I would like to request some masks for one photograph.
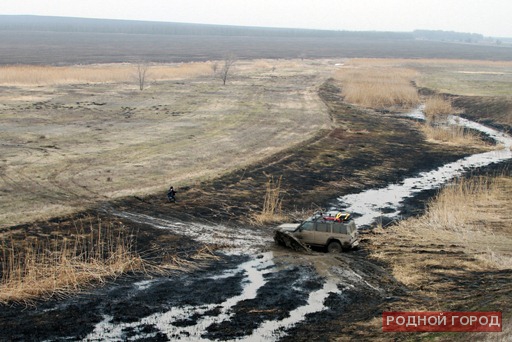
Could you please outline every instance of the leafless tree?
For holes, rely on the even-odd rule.
[[[225,85],[228,77],[229,72],[232,66],[236,61],[236,59],[234,55],[232,54],[230,54],[226,56],[224,60],[224,63],[221,70],[220,71],[220,78],[222,79],[223,83],[223,85]]]
[[[148,72],[149,68],[149,64],[145,62],[138,62],[136,66],[136,74],[135,76],[138,84],[141,91],[144,89],[147,79]]]

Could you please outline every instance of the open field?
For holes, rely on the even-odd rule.
[[[0,95],[1,183],[0,206],[4,209],[0,215],[0,226],[6,226],[81,210],[90,204],[123,196],[162,192],[162,197],[169,183],[179,186],[188,185],[246,165],[253,161],[269,156],[278,150],[309,138],[320,129],[328,127],[330,122],[326,109],[317,94],[318,87],[334,68],[332,62],[271,61],[237,62],[225,87],[219,79],[212,78],[211,70],[196,66],[204,74],[197,76],[183,76],[178,73],[172,79],[160,80],[150,67],[149,78],[156,77],[143,92],[139,91],[134,82],[111,83],[105,82],[70,84],[65,73],[56,73],[62,78],[41,86],[36,77],[33,84],[18,86],[4,86]],[[87,70],[95,77],[95,67]],[[168,66],[169,75],[176,66]],[[166,67],[158,66],[155,71]]]
[[[213,227],[214,236],[222,234],[221,227],[229,230],[228,238],[253,234],[270,235],[268,228],[255,220],[255,214],[262,213],[265,191],[273,177],[280,196],[278,205],[287,218],[302,218],[306,212],[322,208],[339,195],[384,186],[482,150],[478,146],[430,144],[411,120],[396,115],[397,103],[389,108],[364,108],[343,102],[344,81],[332,77],[340,70],[339,60],[278,61],[274,60],[239,61],[225,87],[200,62],[192,75],[155,77],[141,93],[133,80],[108,80],[108,66],[103,79],[68,82],[65,71],[50,82],[24,80],[16,84],[16,76],[3,86],[0,112],[2,148],[2,205],[11,213],[2,217],[3,234],[14,234],[21,242],[27,235],[41,237],[68,236],[82,215],[61,215],[91,206],[87,214],[106,220],[106,215],[129,230],[138,231],[137,248],[159,256],[165,249],[169,257],[203,245],[181,234],[199,222]],[[313,314],[288,332],[288,340],[357,340],[382,339],[381,312],[390,309],[455,309],[464,310],[505,309],[502,303],[509,303],[510,269],[493,263],[491,252],[473,243],[465,245],[464,236],[455,243],[430,235],[412,220],[404,227],[365,234],[361,250],[336,256],[321,253],[301,254],[264,244],[264,250],[273,249],[279,270],[267,275],[268,286],[260,288],[258,298],[245,300],[231,309],[237,320],[214,325],[207,338],[236,338],[242,321],[245,330],[254,329],[252,323],[285,316],[297,307],[297,296],[304,297],[303,289],[317,290],[320,277],[335,277],[343,294],[328,297],[329,310]],[[116,321],[129,323],[166,310],[163,306],[194,302],[207,303],[213,297],[239,296],[238,276],[209,278],[209,291],[204,291],[203,271],[165,278],[139,292],[133,292],[143,281],[123,280],[61,303],[49,301],[36,308],[3,305],[0,317],[5,336],[46,339],[68,337],[85,338],[107,313]],[[476,200],[478,210],[496,213],[484,230],[492,232],[497,221],[499,228],[486,242],[491,247],[500,242],[495,237],[507,236],[508,216],[498,217],[500,210],[508,211],[509,177],[496,183],[497,191]],[[223,275],[227,265],[238,268],[232,257],[223,258],[207,272]],[[397,341],[419,338],[449,340],[454,336],[395,334]],[[179,188],[177,204],[165,203],[164,192],[170,183]],[[501,240],[499,260],[507,260],[510,250],[506,238]],[[342,61],[341,69],[358,69],[365,60]],[[405,211],[410,216],[423,211],[420,198]],[[397,60],[374,60],[371,69]],[[169,223],[168,229],[155,229],[150,222]],[[112,212],[128,213],[133,216],[109,216]],[[194,324],[197,318],[191,317],[180,324]],[[410,88],[420,75],[406,81]],[[51,216],[59,216],[53,220],[33,222]],[[14,222],[30,222],[12,228]],[[173,222],[184,222],[172,230]],[[308,279],[303,287],[299,279]],[[64,322],[56,329],[55,321]],[[472,202],[466,197],[460,203]]]
[[[0,48],[1,64],[43,64],[60,65],[131,62],[146,61],[160,63],[216,60],[224,58],[230,52],[242,59],[277,58],[291,59],[301,57],[310,59],[327,58],[365,58],[455,59],[512,61],[512,47],[440,42],[408,39],[391,39],[361,36],[313,37],[299,35],[285,37],[279,36],[179,35],[135,34],[34,31],[0,31]]]
[[[257,60],[237,62],[226,86],[213,75],[212,62],[149,66],[147,87],[143,92],[137,89],[134,64],[121,64],[56,67],[22,66],[3,67],[0,79],[3,91],[0,95],[0,136],[2,145],[0,205],[6,209],[0,215],[0,226],[7,226],[79,211],[99,202],[127,196],[141,196],[154,193],[163,193],[170,184],[183,188],[268,157],[278,151],[313,137],[319,130],[331,127],[332,123],[326,107],[318,95],[318,89],[326,78],[348,71],[350,80],[342,78],[342,93],[346,91],[346,83],[360,86],[354,93],[377,96],[377,102],[356,104],[398,110],[413,106],[420,100],[410,83],[419,75],[410,69],[399,67],[403,61],[385,60],[350,60],[340,68],[335,60]],[[352,123],[345,128],[350,132],[367,132],[376,123],[358,124]],[[373,76],[363,84],[351,80],[361,80],[362,71]],[[392,94],[380,93],[378,89],[393,90]],[[376,79],[387,81],[381,85]]]
[[[404,59],[400,58],[378,59],[357,58],[359,59],[352,59],[341,68],[367,69],[371,68],[375,70],[390,70],[390,68],[412,69],[417,73],[413,80],[418,87],[424,87],[442,93],[470,96],[474,95],[479,96],[509,96],[512,92],[512,61],[508,60],[500,61],[471,60],[451,59]]]

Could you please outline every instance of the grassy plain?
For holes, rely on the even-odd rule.
[[[414,77],[414,81],[417,86],[427,88],[442,93],[471,96],[509,96],[512,92],[512,61],[493,61],[450,59],[371,59],[361,58],[352,60],[345,66],[360,69],[368,68],[383,69],[398,68],[416,70],[416,77]]]
[[[4,227],[79,211],[92,204],[124,196],[163,192],[171,183],[179,188],[243,166],[310,137],[331,124],[326,109],[317,94],[318,86],[332,73],[334,61],[301,61],[258,60],[236,62],[225,87],[214,75],[210,63],[150,65],[147,88],[140,92],[133,77],[135,65],[100,65],[65,67],[6,67],[0,79],[0,140],[2,147],[0,170],[0,226]]]

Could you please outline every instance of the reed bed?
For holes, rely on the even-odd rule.
[[[437,241],[441,240],[448,244],[463,246],[467,253],[475,256],[490,266],[499,269],[509,268],[512,263],[512,256],[511,252],[512,242],[511,235],[512,220],[509,213],[512,209],[512,199],[509,195],[512,190],[512,177],[503,175],[496,177],[483,176],[459,179],[445,186],[436,197],[427,206],[426,214],[421,217],[404,221],[399,224],[403,231],[407,231],[421,240]]]
[[[0,303],[18,302],[29,304],[36,300],[60,297],[79,291],[92,284],[101,283],[129,272],[139,272],[144,271],[146,264],[136,250],[134,235],[125,233],[114,224],[104,224],[99,220],[95,222],[90,222],[87,228],[82,221],[76,228],[76,232],[67,237],[57,236],[43,238],[32,236],[22,239],[4,235],[0,241]]]
[[[485,144],[477,134],[462,127],[448,124],[448,116],[458,114],[459,110],[453,107],[451,101],[442,97],[443,96],[436,95],[428,98],[425,102],[424,115],[425,113],[426,122],[421,128],[427,139],[440,142],[457,145],[463,145],[480,146]]]
[[[89,83],[119,83],[134,82],[137,78],[137,66],[141,64],[124,64],[79,65],[71,66],[44,66],[20,65],[0,66],[0,84],[5,85],[17,85],[15,86],[78,84]],[[148,81],[169,80],[200,76],[211,75],[211,67],[210,63],[206,62],[202,63],[162,64],[147,64],[148,70]]]
[[[482,141],[478,135],[473,132],[468,130],[463,127],[459,126],[447,125],[440,125],[432,126],[428,124],[421,125],[421,129],[427,139],[432,141],[439,142],[456,145],[481,146],[485,145],[485,142]]]
[[[417,72],[411,69],[396,67],[379,67],[368,65],[363,66],[345,67],[337,71],[335,77],[341,82],[342,88],[342,95],[347,102],[361,106],[380,109],[393,107],[408,108],[415,106],[419,103],[420,99],[413,82]]]

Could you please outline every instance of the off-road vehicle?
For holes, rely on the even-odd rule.
[[[274,236],[276,243],[296,249],[303,249],[310,246],[327,248],[327,252],[336,253],[354,248],[359,244],[360,240],[357,228],[350,214],[337,211],[331,211],[324,213],[318,212],[301,223],[286,223],[279,226],[276,230]]]

